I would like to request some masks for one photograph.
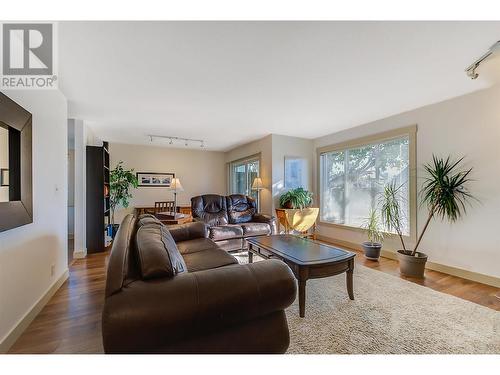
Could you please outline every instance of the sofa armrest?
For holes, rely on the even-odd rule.
[[[258,213],[253,215],[252,220],[254,222],[268,223],[271,227],[271,234],[276,234],[277,232],[277,224],[276,219],[274,216]]]
[[[166,347],[176,342],[223,331],[228,328],[283,310],[295,301],[296,293],[296,284],[294,276],[286,264],[277,260],[269,260],[251,264],[230,266],[190,273],[182,273],[170,279],[160,279],[152,281],[135,281],[119,292],[106,299],[102,317],[102,328],[104,348],[106,353],[129,353],[153,351],[155,348]]]
[[[167,228],[171,234],[175,242],[178,242],[190,240],[198,238],[208,238],[208,229],[206,225],[202,222],[193,222],[184,224],[172,225],[167,226]]]

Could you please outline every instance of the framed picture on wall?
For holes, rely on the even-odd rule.
[[[137,172],[136,175],[138,182],[138,187],[165,187],[169,188],[171,184],[173,178],[175,177],[175,173],[167,173],[145,172]]]
[[[306,189],[308,188],[307,183],[307,166],[305,158],[289,156],[285,156],[285,160],[284,164],[285,168],[284,173],[284,186],[286,190],[302,187]]]

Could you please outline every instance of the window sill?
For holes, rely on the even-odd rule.
[[[361,233],[366,233],[366,229],[360,227],[356,227],[343,224],[339,224],[318,220],[318,224],[316,225],[346,230],[347,231],[349,231]],[[404,235],[402,236],[405,241],[414,241],[416,240],[416,236],[411,234],[409,235]],[[383,232],[384,236],[388,236],[397,238],[397,234],[393,233]]]

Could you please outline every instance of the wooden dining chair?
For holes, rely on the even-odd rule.
[[[162,212],[171,212],[175,213],[176,210],[174,201],[162,201],[158,202],[155,202],[155,206],[154,213],[156,214]]]

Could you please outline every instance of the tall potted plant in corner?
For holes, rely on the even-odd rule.
[[[427,207],[428,213],[426,221],[414,247],[410,250],[406,248],[402,233],[402,225],[399,191],[400,187],[396,187],[394,183],[385,186],[382,201],[382,216],[384,224],[389,231],[395,230],[400,239],[403,249],[398,250],[398,258],[400,265],[400,272],[405,276],[423,277],[427,258],[426,254],[418,251],[422,239],[432,219],[437,216],[443,220],[446,219],[452,223],[462,217],[466,212],[466,207],[474,197],[469,192],[466,186],[470,181],[469,175],[472,169],[460,169],[463,157],[452,163],[449,156],[445,159],[433,156],[433,161],[424,166],[427,175],[420,191],[421,205]]]
[[[123,161],[120,161],[113,170],[110,171],[110,209],[111,213],[112,237],[114,238],[119,225],[115,223],[115,211],[118,206],[126,208],[129,206],[129,201],[132,196],[130,189],[138,187],[138,182],[133,169],[127,170],[123,168]]]
[[[383,233],[380,227],[380,220],[376,210],[372,208],[370,211],[369,215],[364,224],[363,227],[367,232],[368,241],[362,243],[362,247],[366,258],[372,260],[377,260],[379,259],[382,246],[382,243],[384,239]]]

